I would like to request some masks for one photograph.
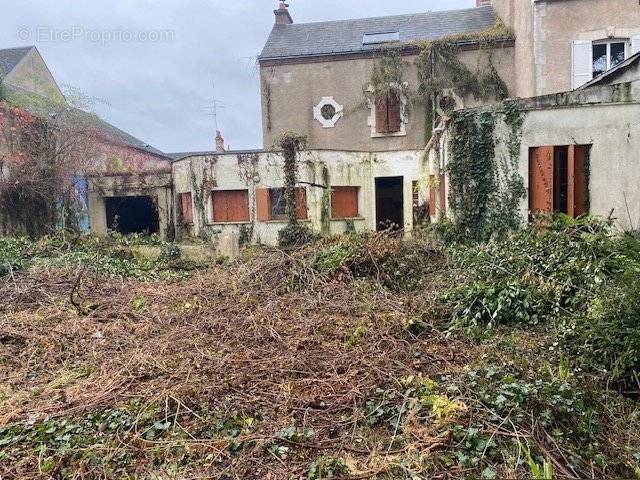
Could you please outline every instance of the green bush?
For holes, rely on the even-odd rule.
[[[636,392],[640,391],[640,284],[638,280],[639,271],[627,273],[624,279],[606,289],[592,303],[587,313],[578,317],[564,327],[563,346],[582,368],[598,374],[606,381],[623,390]]]
[[[22,269],[26,261],[27,253],[28,248],[31,246],[31,242],[25,238],[18,238],[0,237],[0,277],[7,275],[12,272]]]
[[[288,247],[299,247],[311,242],[314,238],[313,232],[305,225],[298,223],[290,223],[278,232],[278,245],[283,248]]]
[[[612,233],[609,223],[601,220],[586,218],[574,221],[562,216],[544,231],[529,227],[502,241],[482,245],[468,246],[458,245],[451,248],[450,252],[458,273],[454,286],[443,296],[452,309],[454,324],[466,326],[492,326],[504,324],[535,324],[550,318],[583,310],[588,306],[590,300],[615,277],[625,270],[630,262],[636,262],[621,242],[619,237]]]

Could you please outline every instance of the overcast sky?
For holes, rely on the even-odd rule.
[[[35,44],[59,83],[72,86],[101,101],[94,103],[94,110],[108,121],[165,152],[211,150],[214,143],[214,123],[210,108],[213,98],[213,84],[215,80],[215,96],[226,107],[219,110],[218,121],[226,141],[233,149],[261,148],[260,104],[256,60],[274,23],[273,12],[278,2],[268,0],[4,0],[0,19],[0,48]],[[290,0],[290,11],[296,23],[473,7],[474,0]]]

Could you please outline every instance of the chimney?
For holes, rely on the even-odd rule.
[[[224,140],[221,134],[220,130],[216,130],[216,138],[215,136],[216,150],[218,152],[224,152],[225,150],[224,144]]]
[[[283,1],[280,1],[278,10],[274,10],[275,18],[275,25],[286,25],[293,24],[293,20],[288,10],[289,5]]]
[[[476,0],[476,7],[491,6],[492,4],[492,0]]]

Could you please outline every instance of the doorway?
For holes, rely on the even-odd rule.
[[[395,230],[401,230],[404,226],[404,209],[403,186],[403,177],[381,177],[375,179],[376,201],[376,228],[378,231],[390,229]]]
[[[130,234],[134,233],[147,234],[154,234],[159,232],[159,214],[156,206],[150,197],[146,196],[127,196],[125,197],[109,197],[105,198],[105,204],[108,229],[123,234]]]

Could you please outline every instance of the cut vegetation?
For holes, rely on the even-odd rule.
[[[239,262],[186,272],[172,245],[163,245],[164,254],[157,261],[137,260],[126,248],[141,239],[96,240],[51,238],[37,242],[0,239],[0,447],[0,475],[4,478],[129,478],[298,479],[553,478],[631,478],[640,476],[639,294],[640,236],[613,233],[606,222],[584,219],[576,222],[560,220],[544,230],[526,229],[504,241],[481,246],[441,246],[434,231],[405,240],[382,233],[329,238],[291,251],[247,249]]]

